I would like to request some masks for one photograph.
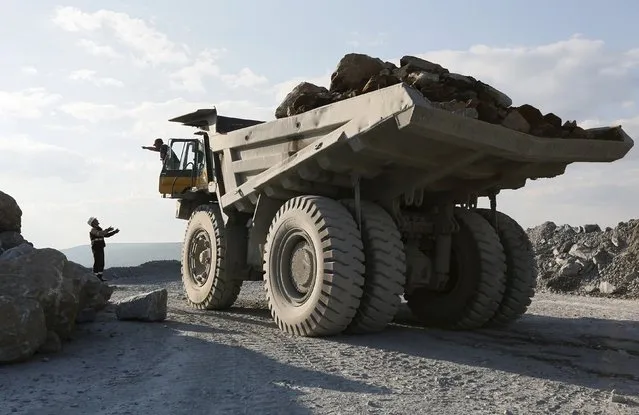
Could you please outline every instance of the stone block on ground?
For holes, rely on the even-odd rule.
[[[162,321],[166,319],[167,313],[167,308],[168,294],[166,289],[163,288],[145,293],[131,296],[121,300],[115,303],[116,307],[116,317],[120,320],[134,320],[151,322]]]

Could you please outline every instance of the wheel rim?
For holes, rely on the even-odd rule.
[[[213,252],[213,248],[210,237],[207,231],[203,229],[198,229],[193,233],[188,242],[188,265],[190,278],[197,286],[202,287],[206,282],[210,274]]]
[[[297,306],[302,304],[308,300],[312,293],[316,278],[317,265],[314,248],[309,235],[305,232],[298,230],[291,230],[285,234],[279,247],[276,254],[275,284],[283,299],[290,304]]]

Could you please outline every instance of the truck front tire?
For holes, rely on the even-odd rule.
[[[239,229],[225,228],[219,207],[215,205],[201,205],[194,210],[190,217],[185,234],[182,249],[182,279],[188,303],[193,307],[198,309],[221,310],[231,307],[239,295],[242,283],[234,250],[239,248],[237,238]]]
[[[270,227],[264,249],[264,273],[266,296],[273,319],[282,331],[301,336],[329,336],[342,332],[352,320],[360,303],[364,281],[364,253],[359,231],[355,222],[346,208],[335,200],[317,196],[300,196],[288,200],[277,212]]]

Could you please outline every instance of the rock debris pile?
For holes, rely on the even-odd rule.
[[[462,116],[474,118],[493,124],[500,124],[507,128],[537,136],[553,138],[571,138],[613,140],[622,140],[618,128],[602,128],[585,130],[577,125],[575,121],[563,121],[560,117],[552,113],[543,114],[539,109],[527,104],[512,108],[512,100],[505,94],[473,77],[454,73],[438,64],[412,56],[405,56],[401,58],[399,67],[392,63],[363,54],[352,53],[346,55],[341,59],[332,75],[329,89],[306,82],[299,83],[285,98],[275,112],[276,119],[299,114],[326,105],[400,83],[404,83],[418,90],[435,107],[449,111]]]
[[[106,307],[113,290],[80,265],[69,261],[63,253],[51,248],[38,249],[24,239],[21,233],[22,223],[22,211],[13,197],[0,190],[0,364],[27,360],[36,353],[52,353],[60,351],[64,341],[68,340],[72,335],[77,323],[92,321],[96,312]]]
[[[538,289],[556,292],[631,298],[639,298],[639,220],[631,220],[627,222],[620,222],[616,227],[603,230],[597,225],[589,225],[574,227],[567,225],[559,226],[552,222],[546,222],[536,227],[527,230],[535,251],[538,269]]]

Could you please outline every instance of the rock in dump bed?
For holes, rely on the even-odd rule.
[[[527,104],[512,108],[512,101],[508,96],[492,87],[472,77],[453,73],[439,65],[413,56],[401,57],[399,69],[395,64],[362,54],[351,53],[346,55],[341,59],[332,75],[329,89],[306,82],[302,82],[291,91],[276,110],[275,115],[277,119],[302,113],[322,106],[370,92],[402,82],[417,89],[436,107],[464,116],[495,124],[499,124],[511,129],[537,136],[552,138],[564,138],[618,140],[622,139],[616,128],[585,130],[577,125],[575,121],[567,121],[563,123],[560,117],[552,113],[544,114],[533,106]]]

